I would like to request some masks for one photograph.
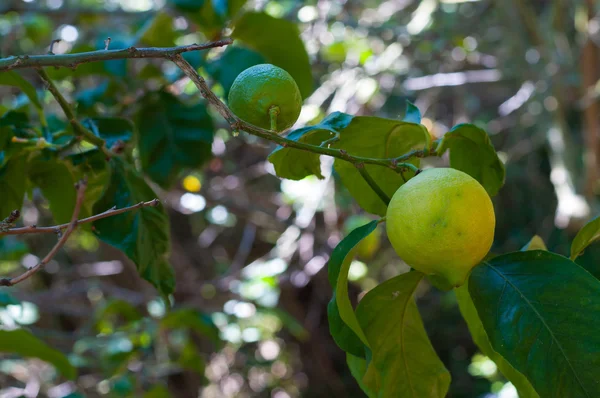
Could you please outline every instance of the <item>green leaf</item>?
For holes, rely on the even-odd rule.
[[[190,370],[195,372],[202,378],[204,378],[205,371],[206,365],[204,359],[198,354],[198,349],[194,343],[189,339],[182,349],[179,357],[177,361],[180,366],[184,369]]]
[[[106,147],[110,148],[120,141],[124,143],[130,142],[133,135],[134,127],[133,123],[129,119],[119,118],[105,117],[103,118],[89,118],[82,121],[82,124],[96,135],[102,138],[106,141]]]
[[[169,2],[177,8],[181,10],[188,11],[198,11],[201,9],[205,2],[205,0],[169,0]]]
[[[526,376],[541,397],[600,397],[600,384],[597,377],[600,372],[600,318],[600,281],[572,261],[554,253],[539,250],[511,253],[496,257],[474,268],[469,280],[469,292],[493,349],[509,361],[514,368]]]
[[[144,104],[138,115],[138,133],[137,138],[141,164],[144,171],[158,184],[166,188],[173,184],[179,172],[185,167],[194,168],[199,167],[211,158],[214,126],[204,104],[197,104],[190,107],[186,106],[175,97],[166,93],[161,93],[155,98],[149,98]]]
[[[22,206],[26,190],[26,156],[11,157],[6,164],[0,168],[0,220],[5,218],[14,210],[20,210]]]
[[[319,178],[324,178],[321,173],[319,154],[292,148],[279,146],[269,155],[268,159],[274,166],[276,173],[279,177],[294,180],[300,180],[310,175],[315,175]],[[349,125],[353,118],[353,116],[339,112],[334,112],[321,121],[319,124],[295,130],[289,133],[287,138],[296,141],[312,145],[320,145],[321,143],[338,135],[340,131]]]
[[[412,102],[408,101],[406,103],[406,110],[405,115],[403,119],[403,121],[411,123],[420,124],[421,122],[422,117],[420,111]]]
[[[11,295],[5,291],[0,290],[0,308],[4,308],[8,305],[19,305],[20,301],[15,298]],[[0,239],[0,246],[2,241]]]
[[[23,241],[19,239],[15,236],[5,236],[0,239],[0,261],[19,261],[23,256],[29,252],[29,248]],[[3,220],[5,216],[0,217]]]
[[[183,308],[169,312],[160,322],[161,327],[172,329],[187,329],[192,330],[203,336],[207,337],[215,343],[220,343],[219,330],[213,322],[210,316],[194,309]]]
[[[354,377],[361,388],[368,398],[376,398],[377,394],[373,391],[363,382],[363,378],[367,370],[367,364],[365,359],[360,357],[355,356],[347,352],[346,358],[347,364],[353,377]]]
[[[539,398],[539,396],[525,376],[514,368],[508,361],[493,349],[479,317],[474,304],[469,294],[467,280],[467,284],[455,289],[457,299],[461,313],[466,322],[473,340],[481,352],[495,362],[501,372],[516,388],[521,398]]]
[[[600,216],[597,216],[588,222],[577,234],[572,243],[571,247],[570,256],[571,260],[575,260],[589,245],[598,240],[600,240]]]
[[[76,199],[75,179],[66,163],[55,158],[46,158],[43,154],[31,159],[28,168],[28,172],[29,178],[33,185],[39,188],[48,202],[51,212],[56,223],[60,224],[70,222],[75,205]]]
[[[255,65],[264,63],[266,62],[263,56],[252,50],[241,47],[233,47],[229,46],[220,57],[206,66],[208,73],[212,75],[214,79],[220,83],[224,90],[224,97],[227,97],[230,89],[234,81],[239,74],[246,69]]]
[[[536,235],[534,235],[531,239],[526,245],[521,248],[521,251],[540,250],[548,250],[543,240],[540,236]]]
[[[450,149],[450,163],[451,167],[463,171],[479,181],[484,187],[490,196],[496,195],[504,183],[505,177],[505,168],[498,156],[487,133],[482,129],[470,124],[459,124],[444,135],[437,149],[438,156],[442,154],[447,150]]]
[[[121,250],[136,264],[139,274],[146,280],[155,286],[161,294],[167,295],[173,292],[174,286],[174,277],[173,272],[168,262],[168,255],[170,247],[169,224],[167,215],[161,204],[156,207],[146,207],[133,211],[95,221],[93,225],[95,234],[103,241]],[[149,201],[157,197],[141,176],[128,164],[122,158],[113,158],[110,163],[111,167],[110,183],[99,200],[93,207],[94,213],[100,213],[114,206],[118,208],[128,207],[143,201]]]
[[[173,17],[165,12],[159,12],[143,26],[141,30],[143,32],[139,41],[147,46],[154,47],[171,47],[175,45],[175,41],[177,37],[173,24]]]
[[[370,390],[377,391],[379,397],[412,397],[417,398],[436,397],[445,397],[450,383],[450,375],[435,352],[428,337],[413,297],[415,290],[424,276],[421,272],[409,272],[393,278],[382,283],[367,293],[357,306],[356,315],[371,347],[372,357],[363,381]]]
[[[161,385],[157,385],[153,387],[143,395],[143,398],[171,398],[171,396],[167,388]]]
[[[113,329],[114,318],[118,316],[127,323],[130,323],[142,319],[143,316],[137,308],[127,301],[115,299],[110,299],[106,304],[97,311],[95,315],[96,321],[96,328],[98,332],[102,333],[103,328]]]
[[[65,355],[47,345],[29,332],[23,329],[18,329],[9,331],[5,330],[0,330],[0,352],[5,353],[18,355],[24,357],[29,357],[38,358],[51,364],[68,379],[75,379],[77,371],[69,362]]]
[[[91,216],[93,213],[93,206],[103,194],[105,188],[108,184],[110,179],[108,163],[103,153],[97,149],[83,153],[78,153],[68,157],[73,164],[72,171],[76,181],[87,178],[87,185],[84,200],[80,214],[80,218]],[[104,211],[108,210],[108,208],[101,210]]]
[[[42,105],[38,98],[37,93],[33,85],[23,78],[17,72],[13,71],[6,71],[1,73],[0,74],[0,85],[7,85],[17,87],[21,89],[25,93],[32,103],[38,110],[42,111]]]
[[[348,295],[348,274],[352,258],[348,256],[358,243],[376,229],[379,222],[375,220],[355,229],[339,243],[333,251],[328,264],[328,277],[333,290],[333,295],[328,305],[328,315],[330,331],[336,344],[345,351],[359,357],[365,357],[365,347],[369,347],[367,339],[358,321]]]
[[[264,56],[268,62],[284,69],[295,79],[303,98],[309,97],[313,90],[313,81],[308,54],[301,39],[299,30],[295,23],[282,19],[275,18],[263,12],[247,12],[235,21],[232,37]]]
[[[429,148],[430,135],[423,125],[369,116],[361,116],[353,118],[350,124],[340,132],[340,140],[333,145],[337,148],[344,149],[351,155],[372,158],[395,158],[415,149]],[[352,163],[336,158],[334,166],[343,184],[358,203],[365,211],[382,216],[386,214],[387,206],[361,176]],[[386,167],[369,164],[363,165],[372,178],[387,195],[390,199],[396,191],[405,181],[400,173]],[[414,172],[403,172],[406,181],[413,176]],[[417,157],[409,162],[418,166],[420,161]]]

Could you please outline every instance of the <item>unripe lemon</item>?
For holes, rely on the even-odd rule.
[[[271,129],[271,113],[276,112],[276,122],[275,131],[282,131],[292,126],[296,121],[300,114],[302,102],[300,91],[295,81],[288,72],[276,66],[269,64],[261,64],[248,68],[239,74],[231,87],[228,98],[229,107],[238,117],[247,122],[265,129]]]
[[[392,198],[387,211],[386,224],[388,237],[397,254],[411,267],[426,274],[439,276],[455,287],[462,285],[473,267],[477,265],[488,253],[493,241],[495,224],[495,216],[491,199],[482,185],[468,174],[452,168],[436,168],[423,171],[398,189]]]
[[[359,242],[354,249],[356,254],[363,260],[368,260],[372,258],[380,247],[381,237],[381,232],[379,228],[377,228]],[[344,226],[345,235],[347,235],[353,230],[366,224],[367,224],[373,220],[365,216],[359,215],[352,215],[345,221]]]

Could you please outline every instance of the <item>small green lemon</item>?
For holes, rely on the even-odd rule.
[[[423,171],[398,189],[392,198],[387,211],[386,229],[389,239],[397,254],[411,267],[426,274],[439,276],[455,287],[462,285],[471,271],[488,253],[494,239],[495,216],[491,199],[480,183],[464,172],[450,168],[436,168]]]
[[[229,92],[228,100],[230,109],[241,119],[256,126],[277,131],[282,131],[292,126],[299,117],[302,104],[302,99],[299,88],[291,75],[279,67],[269,64],[260,64],[249,68],[240,73],[235,80]]]
[[[377,228],[358,243],[358,245],[354,248],[355,252],[361,259],[368,260],[372,258],[380,247],[381,237],[381,232],[379,228]],[[345,235],[348,235],[351,231],[368,223],[374,221],[366,216],[358,215],[353,215],[348,217],[344,224],[344,229]]]

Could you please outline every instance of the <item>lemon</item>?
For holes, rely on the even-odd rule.
[[[450,168],[436,168],[423,171],[398,189],[392,198],[387,210],[386,228],[389,239],[397,254],[411,267],[428,275],[438,276],[455,287],[462,285],[471,271],[488,253],[494,239],[495,217],[492,202],[484,188],[474,178],[463,172]]]
[[[282,131],[292,126],[296,121],[300,114],[302,102],[300,91],[295,81],[289,73],[279,67],[269,64],[260,64],[249,68],[240,73],[235,80],[229,92],[228,100],[230,109],[241,119],[256,126],[277,131]]]
[[[362,259],[367,260],[372,258],[380,247],[381,237],[381,231],[377,228],[359,242],[354,249],[356,255]],[[348,217],[344,224],[344,229],[345,235],[348,235],[351,231],[372,221],[370,218],[360,215],[353,215]]]

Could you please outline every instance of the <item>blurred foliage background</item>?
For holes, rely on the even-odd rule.
[[[46,362],[3,356],[0,362],[0,397],[167,397],[363,397],[346,366],[345,355],[330,338],[325,307],[331,295],[326,269],[327,256],[349,229],[368,220],[333,174],[331,159],[322,159],[323,180],[312,177],[299,181],[279,180],[266,159],[273,147],[251,136],[234,134],[215,117],[212,158],[204,168],[179,170],[156,189],[170,212],[173,243],[171,262],[177,276],[172,312],[166,315],[165,306],[122,253],[100,242],[88,230],[80,229],[42,273],[18,287],[0,289],[0,323],[3,328],[24,327],[67,355],[80,373],[75,381],[67,381]],[[312,73],[298,126],[315,123],[332,111],[400,118],[407,100],[414,102],[424,115],[423,123],[436,139],[457,123],[470,122],[485,127],[507,167],[506,185],[494,199],[497,218],[494,252],[517,250],[537,234],[544,239],[550,250],[566,255],[574,232],[598,210],[600,163],[599,77],[600,6],[591,0],[479,0],[213,1],[176,0],[3,0],[0,4],[0,56],[47,53],[51,40],[62,39],[52,47],[56,54],[102,48],[109,35],[112,49],[130,46],[173,46],[213,40],[232,33],[227,21],[254,9],[297,25],[310,59]],[[200,95],[171,63],[154,60],[129,60],[51,71],[62,91],[77,105],[77,115],[133,117],[152,114],[146,93],[162,86],[188,103],[198,103]],[[423,283],[416,297],[430,338],[453,378],[449,397],[516,397],[516,392],[497,371],[494,363],[477,352],[458,310],[453,292],[443,292]],[[376,284],[407,270],[380,230],[358,249],[351,270],[351,296],[358,298]],[[185,56],[205,74],[216,93],[224,96],[239,71],[266,59],[246,36],[247,43]],[[2,275],[37,262],[36,253],[44,253],[54,243],[45,236],[0,239],[0,268]],[[42,196],[34,190],[23,208],[24,223],[50,226],[54,221]],[[0,105],[4,112],[27,101],[16,89],[0,86]],[[600,274],[600,249],[597,244],[577,260],[595,275]],[[22,70],[22,75],[38,87],[45,108],[61,113],[32,70]],[[271,37],[268,46],[285,54],[286,37]],[[138,135],[152,134],[153,124],[140,124]],[[444,166],[448,159],[437,159],[425,166]]]

